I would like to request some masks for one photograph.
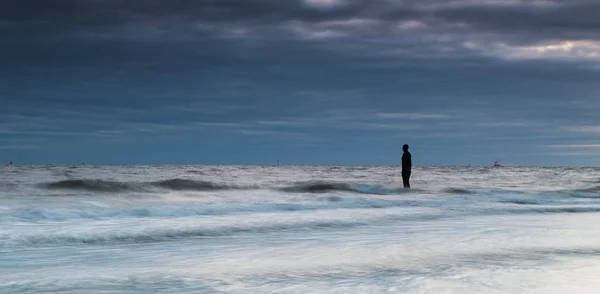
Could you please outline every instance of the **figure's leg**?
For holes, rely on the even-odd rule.
[[[403,172],[402,175],[403,180],[404,188],[410,188],[410,184],[409,182],[411,173],[409,172]]]

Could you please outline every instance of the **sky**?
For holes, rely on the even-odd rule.
[[[497,159],[501,164],[523,166],[600,166],[600,3],[595,0],[51,0],[1,0],[0,5],[0,162],[73,164],[271,164],[340,165],[399,165],[404,143],[409,144],[414,165],[491,165]]]

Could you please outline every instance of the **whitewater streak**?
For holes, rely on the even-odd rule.
[[[600,169],[586,168],[463,167],[459,168],[415,167],[412,180],[413,189],[402,189],[399,167],[155,166],[17,166],[0,166],[0,293],[413,293],[592,293],[599,289],[600,257]]]

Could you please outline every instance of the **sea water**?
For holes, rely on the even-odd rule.
[[[599,293],[600,286],[600,169],[586,168],[464,167],[414,167],[410,189],[403,189],[399,167],[225,166],[50,166],[17,165],[0,167],[0,293]]]

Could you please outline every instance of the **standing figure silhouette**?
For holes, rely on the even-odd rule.
[[[404,187],[405,188],[410,188],[410,185],[409,180],[411,175],[412,161],[411,157],[411,153],[408,151],[409,147],[407,144],[403,144],[402,169],[402,176]]]

